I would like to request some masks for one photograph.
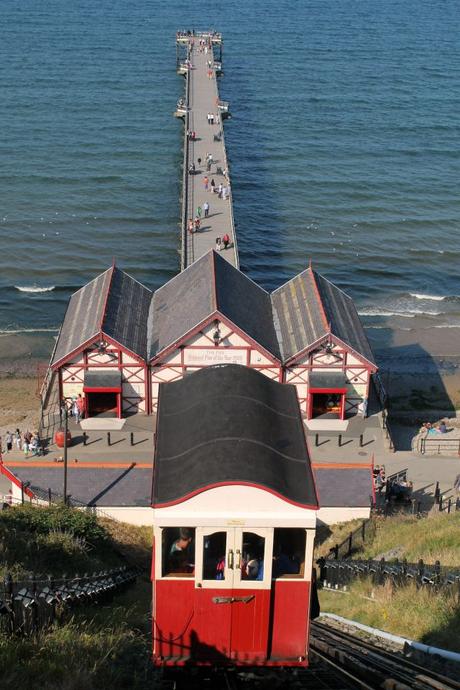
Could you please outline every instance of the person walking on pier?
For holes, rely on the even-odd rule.
[[[224,234],[223,238],[222,238],[224,249],[227,249],[229,246],[230,242],[230,238],[228,234]]]
[[[210,182],[211,188],[211,192],[214,193],[215,189],[215,183],[214,179],[211,179],[211,184]]]
[[[209,204],[206,200],[203,205],[204,215],[205,218],[208,218],[209,210]]]
[[[204,183],[204,187],[205,191],[208,191],[209,180],[207,176],[205,176],[203,181]]]
[[[194,231],[194,223],[193,219],[189,219],[188,226],[188,228],[191,235]]]
[[[202,210],[201,206],[198,206],[197,209],[196,213],[197,217],[201,219],[202,214]]]

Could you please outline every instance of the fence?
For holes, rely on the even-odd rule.
[[[402,561],[386,562],[383,558],[379,561],[369,560],[337,560],[320,558],[317,562],[320,568],[320,580],[324,587],[335,589],[343,588],[354,579],[370,578],[375,585],[383,585],[387,580],[398,586],[406,585],[411,582],[415,582],[419,586],[428,586],[438,588],[445,588],[455,586],[460,587],[460,570],[451,570],[440,565],[439,560],[433,565],[425,565],[421,559],[417,564]]]
[[[49,576],[45,579],[39,579],[33,574],[28,580],[14,581],[8,573],[0,585],[0,631],[9,634],[18,634],[31,635],[50,625],[55,621],[63,621],[68,611],[77,605],[98,604],[110,601],[114,595],[122,592],[135,581],[138,572],[136,568],[121,567],[117,569],[82,576],[55,578]]]
[[[439,434],[437,438],[422,437],[417,440],[417,448],[416,450],[422,454],[434,455],[435,454],[442,454],[442,452],[451,453],[456,453],[460,456],[460,438],[444,438],[442,434]]]
[[[375,520],[370,519],[365,521],[355,530],[350,532],[346,539],[332,547],[329,552],[329,556],[333,556],[335,560],[349,558],[356,549],[363,544],[366,540],[371,538],[375,535],[376,527]]]

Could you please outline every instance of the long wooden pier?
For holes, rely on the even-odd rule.
[[[217,84],[217,76],[222,72],[222,35],[214,32],[177,33],[176,39],[177,51],[177,71],[185,76],[185,95],[177,104],[176,116],[184,118],[184,141],[181,240],[181,270],[185,268],[211,249],[220,247],[221,254],[234,266],[239,267],[238,251],[233,212],[232,195],[223,128],[223,121],[228,114],[228,105],[220,101]],[[198,229],[194,222],[202,212]],[[229,239],[228,246],[223,245],[227,235]],[[209,122],[209,114],[213,115],[213,121]],[[206,215],[206,202],[210,208]],[[220,60],[215,59],[217,50]]]

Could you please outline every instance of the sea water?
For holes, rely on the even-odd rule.
[[[214,29],[224,32],[224,75],[219,84],[221,96],[231,103],[232,118],[225,126],[242,270],[267,289],[273,289],[310,264],[352,296],[375,345],[399,329],[439,329],[460,327],[460,199],[460,78],[460,15],[458,0],[234,0],[224,3],[139,0],[2,0],[0,99],[1,146],[0,169],[0,332],[59,328],[69,295],[116,261],[120,267],[153,289],[179,272],[182,123],[171,117],[178,97],[183,94],[183,81],[175,72],[175,29]]]

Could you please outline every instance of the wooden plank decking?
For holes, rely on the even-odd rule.
[[[216,239],[228,234],[231,242],[227,249],[222,249],[222,256],[235,266],[239,267],[238,253],[233,214],[231,185],[224,138],[222,117],[218,109],[217,71],[212,48],[207,51],[200,51],[200,39],[210,40],[210,34],[202,33],[196,35],[188,41],[189,59],[192,66],[185,70],[185,98],[184,157],[183,166],[181,268],[185,268],[211,249],[216,247]],[[197,214],[198,207],[202,208],[206,200],[209,204],[209,217],[205,218],[202,211],[201,226],[199,232],[189,233],[189,223]],[[228,191],[228,198],[219,198],[218,194],[211,191],[211,180],[214,180],[216,190],[221,183]],[[206,168],[206,154],[212,154],[212,164],[209,173]],[[208,124],[207,113],[214,113],[217,122],[212,125]],[[197,140],[191,140],[187,135],[187,131],[195,131]],[[195,174],[189,174],[188,170],[193,163],[195,167]],[[208,190],[205,189],[205,179],[207,175],[209,182]],[[211,78],[209,74],[208,60],[212,65]]]

